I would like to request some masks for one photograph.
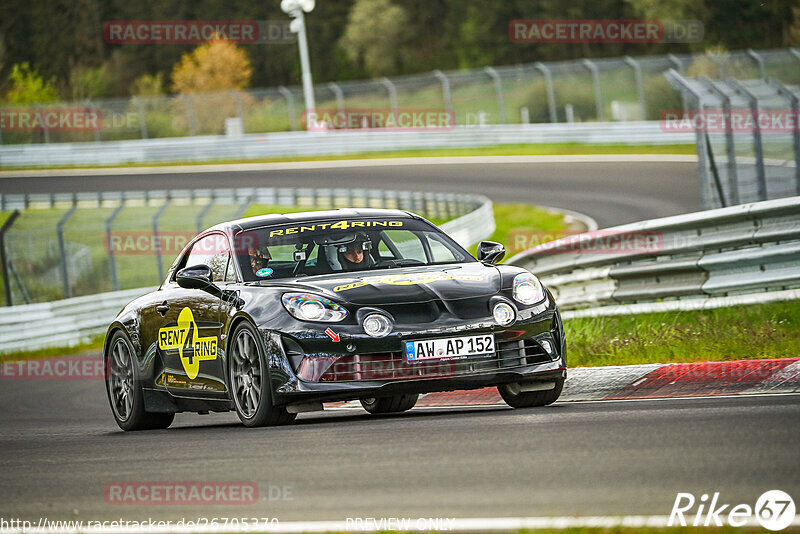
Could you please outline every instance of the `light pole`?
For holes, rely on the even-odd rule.
[[[308,121],[309,113],[313,113],[315,109],[315,103],[308,51],[304,13],[309,13],[315,8],[315,0],[281,0],[281,9],[286,13],[293,18],[290,26],[291,32],[298,34],[298,41],[300,56],[304,97],[306,109],[306,116]]]

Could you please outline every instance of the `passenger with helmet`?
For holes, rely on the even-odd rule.
[[[339,259],[344,271],[363,270],[371,268],[373,265],[372,259],[369,253],[370,243],[366,236],[358,236],[355,240],[339,247]]]
[[[267,267],[269,260],[271,260],[271,256],[267,247],[255,248],[257,247],[251,247],[248,251],[250,263],[254,275],[260,270]]]

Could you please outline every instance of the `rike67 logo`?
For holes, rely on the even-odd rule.
[[[782,490],[769,490],[762,494],[756,501],[755,506],[744,504],[733,505],[721,502],[719,492],[715,492],[709,499],[709,494],[703,494],[698,500],[692,493],[678,493],[668,520],[667,526],[671,527],[676,526],[710,526],[721,527],[725,524],[735,527],[754,526],[759,526],[772,531],[780,531],[794,524],[796,511],[795,504],[791,496]]]

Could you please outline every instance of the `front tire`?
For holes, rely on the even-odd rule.
[[[145,411],[142,388],[132,344],[123,331],[117,330],[111,338],[105,358],[105,374],[106,390],[114,418],[120,428],[125,431],[132,431],[152,429],[166,429],[174,420],[175,413],[154,413]]]
[[[400,395],[385,397],[361,399],[360,401],[364,409],[371,414],[397,413],[407,411],[414,407],[419,397],[418,393],[411,395]]]
[[[549,405],[555,402],[559,397],[562,391],[565,379],[561,378],[555,379],[555,387],[549,390],[524,392],[520,391],[520,386],[516,383],[500,385],[497,388],[504,401],[510,406],[514,408],[520,408],[537,407]]]
[[[231,393],[237,415],[244,426],[251,427],[272,426],[289,424],[295,419],[297,414],[287,412],[286,408],[275,406],[272,400],[271,388],[265,355],[256,330],[250,323],[242,322],[234,330],[229,347],[228,361]]]

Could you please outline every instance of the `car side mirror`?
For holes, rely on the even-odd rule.
[[[202,264],[184,268],[178,271],[176,275],[176,280],[179,286],[186,289],[198,289],[208,291],[212,285],[216,287],[213,282],[211,270],[209,266]]]
[[[493,264],[501,260],[505,255],[505,249],[502,244],[490,241],[481,241],[477,248],[477,259],[483,263],[488,264]]]
[[[220,287],[213,283],[211,268],[206,265],[201,264],[195,266],[183,268],[176,273],[176,280],[179,286],[186,289],[197,289],[202,290],[230,302],[239,309],[244,305],[244,301],[240,298],[236,292],[221,289]]]

